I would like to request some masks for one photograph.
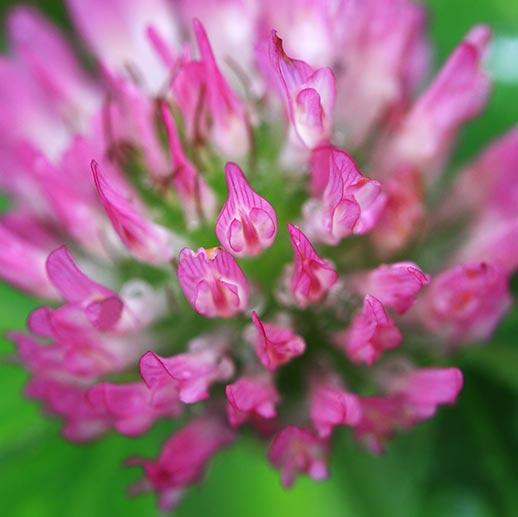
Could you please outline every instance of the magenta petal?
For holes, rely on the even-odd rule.
[[[343,387],[339,378],[332,375],[328,375],[321,378],[315,378],[311,386],[310,407],[310,414],[311,420],[317,431],[320,437],[326,438],[330,436],[334,427],[341,425],[354,426],[358,424],[361,418],[361,406],[357,396],[346,391]]]
[[[327,184],[321,199],[309,201],[305,212],[306,226],[310,234],[320,241],[330,244],[337,244],[344,238],[353,234],[365,234],[372,230],[377,223],[385,204],[386,198],[382,192],[380,183],[362,176],[355,163],[348,154],[337,148],[330,149],[324,148],[314,158],[313,167],[317,168],[312,172],[319,175],[315,180],[319,185],[327,176]]]
[[[413,304],[418,294],[430,281],[430,276],[425,273],[415,264],[411,262],[400,262],[395,264],[385,265],[381,265],[358,280],[358,287],[363,294],[370,294],[380,300],[384,306],[392,308],[401,314],[405,313]]]
[[[310,304],[320,301],[327,293],[332,286],[336,283],[338,276],[332,263],[319,257],[309,240],[299,228],[289,223],[288,229],[294,254],[294,261],[292,270],[290,287],[293,298],[300,307],[304,308]]]
[[[490,30],[485,26],[475,26],[454,51],[444,65],[433,82],[418,99],[413,107],[402,123],[402,127],[389,152],[390,161],[413,163],[421,169],[430,169],[438,166],[449,150],[462,124],[477,115],[485,105],[489,93],[490,83],[488,76],[482,69],[482,59],[490,39]]]
[[[317,480],[327,479],[328,473],[327,465],[328,449],[328,443],[319,438],[309,431],[295,426],[287,426],[275,435],[268,452],[268,456],[272,464],[281,471],[281,478],[282,482],[285,487],[290,487],[293,483],[297,475],[301,473],[307,473],[312,479]]]
[[[105,331],[113,328],[120,318],[125,305],[118,296],[112,296],[101,300],[92,302],[85,308],[86,315],[93,325],[101,331]]]
[[[207,89],[208,107],[213,124],[212,131],[212,140],[215,145],[224,155],[238,158],[244,155],[249,150],[250,142],[250,135],[248,117],[244,106],[235,93],[228,84],[221,72],[217,64],[204,27],[198,19],[193,19],[193,26],[201,57]]]
[[[164,445],[160,455],[156,460],[135,460],[130,463],[134,465],[142,465],[144,472],[144,481],[135,486],[134,492],[137,493],[144,490],[153,490],[157,493],[160,509],[165,512],[173,509],[179,501],[185,488],[197,482],[201,479],[209,461],[216,452],[231,443],[234,438],[234,433],[219,419],[215,418],[209,414],[192,420],[170,437]]]
[[[402,336],[394,322],[387,314],[381,302],[376,297],[369,295],[365,295],[362,310],[356,313],[348,329],[338,339],[339,346],[343,347],[345,352],[350,360],[355,363],[364,363],[370,366],[378,359],[385,350],[390,350],[396,348],[401,344]]]
[[[160,407],[154,406],[151,391],[142,381],[133,383],[123,384],[99,383],[90,388],[87,395],[88,401],[94,408],[106,412],[111,418],[116,429],[122,434],[133,436],[141,434],[147,431],[157,418],[165,416],[176,416],[182,409],[174,392],[165,405],[163,399]]]
[[[310,149],[312,149],[330,140],[332,120],[336,94],[336,87],[334,73],[328,68],[314,70],[305,62],[288,57],[284,51],[282,41],[274,31],[270,42],[269,53],[271,67],[284,97],[290,122],[294,131],[302,145]]]
[[[444,271],[432,279],[430,286],[418,302],[416,309],[420,320],[426,328],[446,341],[449,345],[454,345],[486,339],[491,335],[498,323],[511,305],[507,273],[499,266],[482,262],[460,264]]]
[[[256,255],[272,245],[277,232],[277,219],[274,209],[267,201],[252,190],[239,166],[233,163],[227,163],[225,170],[228,192],[228,197],[219,215],[216,225],[216,233],[221,243],[227,251],[239,257]]]
[[[209,220],[213,218],[216,210],[216,200],[213,192],[199,173],[188,159],[182,147],[176,126],[173,118],[168,107],[164,103],[161,106],[161,113],[168,138],[172,172],[172,181],[184,209],[187,223],[189,227],[195,227],[199,225],[202,220]]]
[[[30,239],[23,239],[19,231],[12,231],[4,224],[0,224],[0,275],[3,279],[20,288],[39,296],[47,298],[56,298],[57,294],[45,271],[45,266],[46,252],[33,244]]]
[[[221,249],[215,248],[208,250],[201,248],[195,252],[185,247],[180,254],[177,275],[181,287],[188,301],[196,311],[207,317],[231,317],[245,310],[248,304],[249,289],[247,280],[233,256]]]
[[[39,307],[30,313],[27,321],[27,325],[30,331],[35,334],[44,337],[53,337],[54,331],[52,324],[52,309],[48,307]]]
[[[229,379],[233,372],[233,365],[219,350],[208,350],[194,351],[165,358],[151,352],[146,353],[140,360],[140,372],[144,381],[152,391],[155,397],[164,391],[174,388],[182,402],[190,404],[206,399],[209,395],[208,391],[212,383]]]
[[[238,427],[248,419],[254,417],[264,418],[268,419],[276,416],[276,411],[275,407],[279,399],[279,395],[269,376],[257,376],[244,376],[240,378],[232,384],[226,386],[225,392],[227,399],[227,413],[230,424],[234,427]]]
[[[157,263],[165,263],[171,259],[179,240],[167,229],[152,222],[142,213],[143,209],[139,207],[136,199],[110,181],[100,170],[96,162],[92,161],[91,167],[97,190],[102,203],[115,231],[131,253],[144,262]]]
[[[113,296],[113,292],[101,285],[89,279],[77,266],[72,256],[66,247],[63,246],[53,251],[48,257],[46,265],[48,276],[65,300],[68,302],[80,303],[93,298],[101,296],[105,298]]]
[[[262,322],[255,311],[252,314],[252,320],[255,327],[256,333],[254,345],[256,353],[262,363],[268,370],[273,371],[290,361],[294,358],[304,353],[306,345],[304,339],[300,336],[294,333],[290,328],[286,327]]]
[[[438,406],[444,404],[454,404],[463,384],[463,376],[460,370],[456,368],[424,368],[413,370],[406,376],[394,379],[390,390],[392,394],[403,395],[406,403],[411,409],[414,418],[418,420],[429,418],[434,415]]]
[[[62,112],[74,111],[74,124],[78,127],[82,128],[88,125],[90,118],[100,105],[101,97],[93,83],[84,72],[65,36],[36,9],[26,6],[19,6],[11,11],[7,21],[10,44],[14,51],[22,57],[26,65],[50,101]]]

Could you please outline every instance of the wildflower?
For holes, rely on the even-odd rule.
[[[227,413],[230,424],[234,427],[238,427],[248,419],[255,417],[269,419],[276,416],[276,411],[275,407],[279,399],[279,395],[271,379],[265,375],[248,375],[240,378],[234,383],[226,386],[225,390],[228,403],[227,406]]]
[[[285,364],[295,357],[299,356],[304,352],[306,345],[304,339],[293,332],[288,326],[265,323],[260,320],[255,310],[252,314],[252,319],[255,329],[255,334],[253,339],[256,353],[262,363],[268,370],[273,371],[277,369],[281,365]]]
[[[315,237],[318,241],[330,244],[337,244],[346,237],[353,234],[364,234],[369,232],[375,225],[385,202],[385,197],[381,190],[380,183],[362,176],[350,156],[338,149],[333,149],[329,154],[326,165],[327,169],[316,174],[324,174],[327,178],[327,184],[321,198],[309,200],[304,208],[304,214],[309,235]]]
[[[230,444],[234,438],[233,434],[217,417],[203,416],[192,421],[170,438],[165,444],[157,461],[138,459],[129,460],[131,465],[141,465],[144,471],[144,479],[132,487],[132,492],[136,494],[148,490],[153,490],[158,494],[160,509],[164,511],[173,509],[178,503],[184,490],[201,479],[207,464],[213,455],[220,449]]]
[[[392,350],[401,344],[402,336],[394,322],[386,312],[383,303],[374,296],[366,295],[364,299],[362,309],[354,315],[350,327],[343,332],[336,335],[335,340],[338,346],[342,348],[351,361],[357,363],[363,362],[369,365],[373,364],[385,350]]]
[[[338,276],[334,266],[331,262],[319,257],[311,243],[301,230],[294,225],[289,224],[288,229],[294,254],[293,266],[291,268],[290,291],[296,303],[302,308],[304,308],[311,304],[321,301],[336,281]]]
[[[392,371],[384,372],[382,384],[385,392],[384,396],[364,397],[360,399],[361,418],[355,427],[355,435],[361,440],[376,454],[383,452],[384,442],[389,439],[398,429],[407,429],[419,422],[432,417],[440,404],[454,404],[463,384],[463,375],[457,368],[428,368],[418,369],[409,364],[400,364]]]
[[[507,284],[507,276],[501,268],[484,262],[460,264],[443,272],[435,278],[419,303],[418,310],[424,326],[451,344],[459,344],[487,339],[510,306],[511,300]]]
[[[327,463],[327,446],[326,442],[320,439],[308,430],[293,426],[288,426],[281,430],[273,439],[269,452],[269,458],[273,465],[281,470],[281,475],[283,486],[288,487],[292,485],[297,474],[305,472],[312,478],[316,480],[321,480],[326,478],[328,474]]]
[[[336,93],[335,79],[331,68],[323,68],[315,70],[309,65],[303,61],[291,59],[284,51],[281,40],[274,31],[269,47],[270,65],[274,76],[285,99],[287,112],[289,117],[293,138],[297,138],[300,144],[310,149],[329,142],[332,123],[332,115]]]
[[[361,417],[361,408],[357,396],[348,392],[344,389],[340,380],[337,376],[328,374],[321,378],[317,378],[313,379],[311,390],[310,415],[312,421],[320,437],[326,438],[330,436],[334,427],[338,425],[345,425],[352,426],[357,425]]]
[[[358,274],[349,280],[354,283],[358,291],[364,295],[369,294],[382,302],[385,307],[390,307],[400,314],[404,313],[411,307],[422,288],[430,282],[430,277],[419,268],[415,263],[407,262],[400,262],[392,264],[384,264],[365,274]]]
[[[225,249],[236,256],[253,256],[272,245],[277,232],[277,222],[275,212],[270,204],[251,189],[241,170],[236,164],[228,163],[225,168],[225,173],[228,190],[228,197],[225,203],[216,223],[216,234]]]
[[[374,453],[381,453],[386,441],[457,401],[464,380],[458,368],[433,366],[438,354],[488,339],[510,306],[509,277],[516,268],[516,128],[510,130],[461,171],[449,195],[438,180],[462,125],[482,111],[490,89],[482,60],[491,35],[487,26],[473,27],[420,96],[414,91],[428,70],[430,50],[426,38],[424,9],[408,0],[246,2],[240,0],[122,1],[66,0],[72,23],[96,59],[92,70],[84,71],[65,35],[34,9],[16,8],[7,17],[8,52],[0,61],[0,108],[6,124],[0,125],[0,187],[12,201],[0,219],[0,277],[14,286],[53,303],[30,313],[26,331],[10,332],[18,360],[31,376],[25,393],[63,421],[63,436],[72,441],[89,441],[112,431],[131,436],[144,434],[160,419],[183,419],[155,459],[130,459],[144,470],[132,493],[153,490],[163,511],[176,507],[185,491],[202,478],[211,458],[236,439],[242,427],[252,426],[268,444],[268,457],[287,488],[302,473],[318,481],[327,478],[333,431],[342,425]],[[436,256],[430,240],[452,233],[453,222],[466,224],[447,256]],[[418,355],[407,344],[425,333],[429,336]],[[341,360],[356,371],[352,384],[342,377]],[[430,189],[445,199],[430,207]],[[418,257],[426,258],[426,274]]]
[[[178,279],[185,296],[196,311],[205,316],[210,317],[220,316],[229,318],[240,312],[244,311],[247,307],[249,290],[247,280],[239,266],[233,257],[225,251],[217,248],[206,250],[202,248],[195,252],[185,247],[180,253],[178,271]]]

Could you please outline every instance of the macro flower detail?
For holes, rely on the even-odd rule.
[[[337,281],[338,275],[334,266],[330,261],[320,258],[309,240],[297,226],[289,224],[288,229],[294,254],[294,260],[291,269],[290,290],[294,300],[302,309],[313,303],[316,303],[322,300],[329,290]]]
[[[293,426],[288,426],[283,429],[274,437],[269,450],[269,458],[272,464],[281,471],[281,477],[283,485],[287,487],[292,485],[297,475],[301,473],[306,473],[312,478],[316,480],[321,480],[327,478],[328,474],[327,460],[328,452],[328,444],[308,430]]]
[[[350,327],[335,336],[335,341],[338,346],[343,349],[349,359],[355,363],[365,363],[370,366],[376,361],[385,350],[391,350],[398,347],[402,341],[402,336],[393,320],[387,313],[381,301],[374,296],[366,295],[364,299],[362,309],[354,315]]]
[[[239,166],[233,163],[226,163],[225,174],[228,191],[228,197],[216,223],[216,233],[219,240],[226,250],[236,256],[254,256],[272,245],[277,232],[277,221],[274,209],[266,200],[255,193],[250,187]]]
[[[50,253],[46,263],[46,269],[49,280],[67,303],[59,309],[62,313],[68,309],[82,311],[93,326],[100,330],[108,330],[114,327],[120,318],[124,307],[123,302],[119,296],[105,287],[91,280],[81,272],[75,263],[70,253],[64,246]],[[49,309],[46,313],[49,323],[52,328],[52,315],[57,313]],[[28,321],[34,325],[36,318],[42,323],[41,319],[35,317],[35,312]],[[42,315],[41,310],[37,310],[36,314]]]
[[[181,412],[182,408],[179,403],[177,394],[173,391],[169,393],[167,397],[163,396],[158,400],[143,382],[136,382],[127,384],[121,384],[99,383],[90,388],[87,394],[87,399],[91,406],[101,414],[105,414],[107,422],[111,421],[116,430],[122,434],[132,436],[141,434],[147,431],[157,418],[164,417],[177,417]]]
[[[380,397],[365,397],[360,399],[361,413],[361,418],[355,427],[355,434],[370,449],[377,455],[383,452],[385,442],[399,429],[408,429],[417,423],[433,416],[440,404],[454,404],[463,384],[463,375],[457,368],[429,368],[417,369],[405,363],[384,376],[383,383],[385,395]]]
[[[488,26],[475,26],[463,39],[428,86],[422,84],[431,62],[425,9],[410,0],[314,1],[169,0],[66,0],[72,25],[92,54],[86,68],[65,34],[35,9],[20,7],[7,14],[6,51],[0,62],[0,125],[0,191],[8,198],[0,218],[0,278],[41,301],[28,315],[26,329],[9,332],[14,359],[30,375],[24,394],[61,420],[63,437],[74,442],[88,442],[113,432],[128,436],[170,436],[154,459],[131,458],[128,463],[144,471],[130,493],[155,492],[161,511],[174,510],[188,488],[202,480],[212,458],[244,434],[262,441],[265,455],[287,488],[302,474],[320,482],[329,476],[333,448],[345,433],[377,455],[397,432],[405,432],[458,400],[464,381],[458,349],[488,341],[511,306],[510,280],[517,267],[518,131],[514,127],[491,143],[450,181],[450,157],[463,126],[483,110],[491,89],[483,60],[492,35]],[[137,454],[140,441],[128,440],[126,445]]]
[[[414,303],[418,294],[430,281],[430,276],[423,272],[415,263],[407,262],[402,262],[386,265],[382,265],[366,274],[359,274],[356,278],[352,280],[361,294],[369,294],[382,302],[385,307],[390,307],[400,314],[407,312]]]
[[[285,99],[286,107],[293,136],[301,144],[310,150],[329,141],[331,135],[332,117],[336,94],[336,87],[334,74],[330,68],[323,68],[315,70],[309,65],[303,61],[288,57],[283,48],[282,41],[274,31],[269,46],[269,55],[273,78],[275,79]]]
[[[161,398],[161,393],[173,389],[177,392],[180,400],[185,403],[194,403],[209,397],[208,389],[212,383],[228,379],[233,374],[234,368],[232,363],[225,355],[223,350],[219,350],[215,345],[211,348],[203,342],[195,340],[191,343],[189,352],[166,358],[161,357],[151,351],[144,354],[140,360],[140,373],[145,383],[156,396]]]
[[[496,326],[511,304],[511,299],[507,283],[507,276],[501,267],[482,262],[460,264],[443,272],[434,278],[423,298],[419,300],[418,311],[425,327],[432,331],[450,344],[459,344],[487,339],[494,330]]]
[[[334,427],[341,425],[355,426],[361,420],[361,407],[358,397],[352,393],[348,393],[343,387],[339,378],[327,374],[323,379],[314,379],[311,388],[310,417],[320,437],[325,438],[330,436]]]
[[[355,163],[348,154],[338,149],[333,149],[329,154],[326,166],[327,170],[316,172],[327,176],[327,184],[321,198],[308,201],[304,209],[305,222],[309,235],[321,242],[336,245],[346,237],[353,234],[364,234],[370,231],[374,226],[385,202],[385,197],[381,190],[381,186],[378,181],[369,179],[361,175]]]
[[[131,488],[134,495],[151,489],[158,494],[160,509],[164,511],[174,509],[186,488],[200,480],[211,458],[222,448],[229,445],[234,439],[233,433],[218,418],[209,415],[200,417],[192,421],[180,430],[171,436],[165,444],[157,460],[131,459],[129,465],[142,466],[145,477]]]
[[[96,162],[92,161],[92,171],[99,196],[116,232],[127,248],[139,259],[146,262],[155,263],[166,262],[172,258],[177,244],[175,236],[165,228],[157,225],[148,220],[146,216],[142,214],[136,202],[129,192],[124,192],[120,185],[116,185],[106,178],[100,170]]]
[[[4,220],[0,224],[0,243],[3,251],[0,258],[1,275],[3,279],[23,290],[33,293],[44,298],[54,298],[56,293],[49,281],[46,274],[45,267],[46,253],[42,250],[28,242],[20,238],[21,237],[11,230]]]
[[[248,419],[253,418],[261,418],[270,419],[276,417],[276,405],[279,400],[279,395],[272,381],[267,376],[251,375],[240,377],[235,383],[226,386],[225,392],[227,399],[227,413],[230,424],[234,427],[238,427]]]
[[[249,125],[248,116],[243,105],[226,81],[217,64],[204,27],[199,20],[194,19],[194,30],[200,53],[206,91],[206,100],[204,106],[205,116],[211,119],[212,124],[211,131],[211,139],[216,147],[226,156],[239,158],[249,150]]]
[[[256,331],[252,333],[252,339],[255,350],[258,357],[262,363],[268,370],[273,371],[284,364],[303,353],[306,346],[304,339],[300,336],[296,335],[288,326],[262,322],[255,311],[252,314],[252,321]]]
[[[247,308],[249,289],[247,280],[234,258],[226,251],[216,248],[206,250],[202,248],[195,252],[186,248],[179,254],[178,277],[180,285],[188,301],[196,311],[207,317],[231,317]]]
[[[202,175],[199,174],[184,152],[175,123],[169,109],[166,105],[161,105],[161,112],[169,143],[171,163],[171,180],[182,204],[188,224],[195,228],[199,226],[203,220],[209,220],[213,218],[216,208],[216,201],[214,193],[207,184]]]
[[[489,79],[481,68],[481,60],[490,38],[490,30],[485,26],[477,26],[472,29],[450,57],[435,80],[419,98],[404,120],[393,144],[395,154],[398,160],[409,162],[418,166],[421,170],[437,164],[448,150],[448,144],[462,123],[477,114],[483,107],[487,98],[489,87]],[[417,139],[426,141],[426,146],[416,145]]]

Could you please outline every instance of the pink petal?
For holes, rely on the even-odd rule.
[[[419,172],[413,167],[404,166],[396,171],[382,186],[386,195],[386,203],[379,218],[373,234],[374,243],[382,254],[392,254],[401,249],[406,245],[424,223],[425,216],[424,191],[423,180]]]
[[[364,294],[370,294],[382,302],[385,307],[391,307],[401,314],[405,313],[413,304],[418,294],[424,286],[430,282],[430,276],[425,273],[415,264],[411,262],[401,262],[388,265],[382,265],[373,270],[358,280],[360,291]]]
[[[145,262],[154,263],[166,263],[173,257],[175,245],[179,244],[173,234],[167,229],[148,220],[134,199],[120,188],[109,181],[105,175],[101,173],[96,162],[92,161],[91,167],[98,194],[107,214],[110,219],[115,230],[121,240],[135,257]]]
[[[408,375],[394,379],[389,387],[391,395],[403,395],[407,406],[416,420],[421,420],[432,417],[435,413],[439,405],[446,404],[454,404],[463,385],[463,376],[460,370],[456,368],[424,368],[412,370]]]
[[[433,278],[429,288],[420,300],[416,309],[420,320],[426,328],[453,345],[485,340],[489,337],[511,305],[507,273],[500,267],[485,262],[460,264],[445,271]]]
[[[160,510],[165,511],[171,511],[178,502],[185,488],[199,481],[203,475],[209,460],[222,448],[229,445],[234,439],[234,433],[219,420],[209,415],[202,415],[186,425],[170,437],[164,446],[158,460],[132,460],[131,465],[143,465],[145,479],[134,487],[134,492],[138,493],[144,490],[154,490],[159,498]]]
[[[288,57],[284,51],[282,41],[274,31],[271,38],[269,49],[270,63],[275,77],[285,100],[290,122],[302,145],[310,149],[314,148],[328,141],[331,133],[332,115],[334,108],[336,93],[335,77],[331,69],[325,68],[314,70],[305,62]]]
[[[328,375],[327,377],[314,379],[311,389],[310,406],[310,418],[320,437],[325,438],[329,437],[334,427],[340,425],[355,426],[361,420],[361,407],[357,396],[346,391],[341,384],[338,378]]]
[[[213,350],[180,354],[166,358],[161,357],[151,351],[147,353],[140,359],[140,372],[145,382],[154,393],[160,392],[169,386],[174,387],[178,392],[180,400],[185,403],[194,403],[208,398],[209,394],[208,390],[213,383],[226,380],[233,374],[233,366],[230,360],[217,351]]]
[[[253,51],[256,40],[258,9],[256,3],[240,0],[226,0],[222,2],[218,0],[179,0],[180,13],[187,26],[195,18],[201,21],[207,32],[215,54],[222,66],[228,65],[225,60],[232,56],[232,61],[239,63],[239,67],[250,77],[254,75]],[[229,78],[232,71],[232,65],[225,67],[229,72]]]
[[[262,322],[254,310],[252,313],[252,320],[257,332],[254,345],[257,355],[263,364],[268,370],[273,371],[282,365],[290,361],[294,358],[304,353],[306,345],[304,339],[300,336],[296,334],[289,328]]]
[[[475,26],[451,55],[433,82],[419,98],[403,122],[402,129],[395,139],[393,151],[395,161],[409,161],[417,165],[421,169],[439,165],[451,146],[461,125],[478,114],[486,103],[489,91],[489,78],[481,69],[482,58],[490,38],[490,30],[485,26]]]
[[[225,392],[227,399],[227,413],[230,423],[233,427],[237,427],[250,418],[256,417],[269,419],[276,416],[276,411],[275,407],[279,399],[279,395],[272,381],[268,376],[244,376],[240,378],[232,384],[226,386]]]
[[[194,167],[185,154],[181,144],[174,120],[167,106],[162,103],[161,108],[162,119],[164,123],[169,143],[170,154],[172,170],[172,182],[177,192],[184,209],[188,225],[191,227],[197,227],[202,220],[209,220],[213,218],[216,210],[216,199],[214,194],[204,179]]]
[[[309,240],[299,228],[292,224],[288,224],[288,230],[294,254],[294,260],[291,278],[291,293],[296,302],[301,308],[305,308],[310,304],[319,302],[336,282],[338,277],[334,265],[330,262],[319,257]]]
[[[55,298],[57,294],[54,288],[48,278],[45,269],[45,264],[46,254],[44,250],[39,248],[32,243],[33,239],[29,240],[23,239],[19,233],[10,231],[4,224],[0,223],[0,276],[5,280],[20,288],[39,296],[47,298]]]
[[[100,297],[107,298],[115,295],[112,291],[88,278],[78,267],[68,249],[64,246],[53,251],[48,257],[46,264],[47,273],[49,278],[53,284],[67,302],[80,303]]]
[[[389,0],[365,0],[360,2],[344,3],[344,16],[339,25],[342,30],[345,42],[337,58],[343,70],[338,79],[338,97],[336,118],[344,128],[348,146],[357,147],[367,142],[369,136],[384,125],[389,125],[398,120],[412,98],[415,90],[426,74],[429,62],[429,48],[426,31],[427,14],[424,7],[408,0],[397,1]]]
[[[277,219],[274,209],[267,201],[252,190],[239,166],[233,163],[226,163],[225,172],[228,191],[228,197],[219,215],[216,225],[216,233],[221,243],[227,251],[237,256],[255,256],[272,245],[277,233]]]
[[[212,140],[215,146],[227,156],[241,157],[248,152],[250,144],[248,118],[244,106],[230,87],[220,71],[204,28],[199,20],[193,19],[193,25],[194,31],[200,52],[205,74],[205,78],[207,87],[208,105],[213,123],[212,132]]]
[[[218,248],[206,249],[200,248],[195,252],[185,247],[180,254],[177,274],[180,285],[188,301],[197,312],[207,317],[224,317],[229,318],[245,310],[248,304],[249,289],[247,280],[234,258],[227,252]]]
[[[330,244],[336,244],[346,237],[352,234],[365,234],[372,230],[377,223],[386,201],[385,195],[381,191],[380,183],[362,176],[350,155],[335,147],[331,152],[324,151],[323,156],[319,157],[318,170],[319,176],[326,176],[322,160],[328,159],[328,182],[321,199],[308,202],[305,211],[306,225],[309,231],[310,235],[323,242]]]
[[[11,11],[7,20],[8,26],[9,39],[14,51],[21,56],[39,84],[65,118],[68,112],[74,112],[74,124],[82,131],[89,123],[90,119],[100,104],[100,95],[84,72],[71,47],[62,33],[35,9],[27,6],[19,6]]]
[[[60,416],[64,421],[63,433],[66,439],[76,442],[85,442],[96,438],[108,430],[110,424],[109,419],[103,411],[92,407],[87,400],[84,388],[79,387],[52,380],[35,377],[29,382],[26,391],[27,396],[44,402],[47,410]]]
[[[285,487],[290,487],[299,473],[307,473],[313,480],[319,480],[326,479],[328,475],[327,466],[328,446],[327,442],[315,436],[311,432],[301,428],[293,426],[287,426],[275,435],[268,452],[268,456],[271,463],[281,471],[281,476],[282,482]]]
[[[123,435],[135,436],[146,432],[157,418],[164,416],[176,416],[181,410],[175,392],[170,397],[166,404],[162,403],[160,407],[154,405],[151,392],[143,382],[124,384],[99,383],[90,388],[87,394],[88,401],[93,407],[105,412],[113,419],[115,428]]]
[[[378,359],[385,350],[391,350],[398,347],[401,343],[402,337],[394,322],[387,314],[381,302],[376,297],[369,295],[365,295],[362,310],[356,313],[349,327],[338,339],[339,346],[344,348],[344,350],[350,360],[355,363],[364,363],[370,366]]]

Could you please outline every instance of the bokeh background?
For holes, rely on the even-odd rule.
[[[177,516],[274,517],[408,517],[518,517],[518,306],[507,315],[490,345],[462,350],[452,360],[465,372],[465,386],[457,407],[441,409],[436,418],[395,439],[383,457],[377,459],[358,447],[347,433],[337,433],[331,465],[332,479],[320,484],[300,478],[291,491],[283,491],[277,474],[265,461],[263,446],[247,437],[219,455],[212,463],[204,483],[190,490],[177,512]],[[67,443],[59,436],[59,422],[43,418],[37,405],[21,398],[27,374],[10,362],[11,344],[3,337],[8,329],[23,328],[26,315],[38,302],[4,285],[0,286],[0,514],[7,517],[56,517],[149,516],[155,513],[153,497],[149,495],[131,499],[125,493],[127,486],[138,477],[138,471],[123,466],[124,458],[134,455],[156,456],[161,444],[171,432],[170,424],[160,422],[145,437],[133,439],[112,435],[94,444],[79,446]],[[490,140],[518,122],[518,0],[428,0],[431,37],[436,49],[435,64],[437,68],[473,23],[487,22],[495,29],[495,40],[488,59],[488,67],[494,78],[493,96],[485,113],[464,130],[454,157],[452,170],[470,158]],[[66,27],[67,21],[61,0],[32,1]],[[0,0],[1,20],[14,1]],[[518,279],[513,279],[513,292],[518,295]]]

